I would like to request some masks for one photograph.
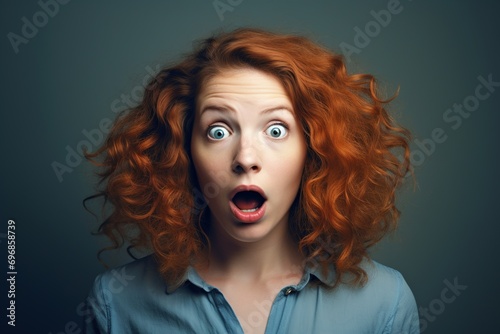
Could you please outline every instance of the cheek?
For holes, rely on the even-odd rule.
[[[292,176],[292,175],[301,177],[303,170],[305,162],[306,154],[306,149],[302,143],[297,143],[297,145],[293,145],[283,152],[285,158],[281,160],[278,164],[279,164],[283,174]]]
[[[280,161],[276,161],[273,165],[272,170],[270,173],[270,182],[278,193],[285,198],[291,197],[294,198],[300,186],[302,178],[304,161],[299,157],[295,157],[292,159],[284,159]]]
[[[191,155],[195,172],[201,187],[202,187],[205,182],[207,182],[206,180],[207,164],[207,160],[203,153],[203,152],[197,144],[195,139],[193,139],[191,149]]]
[[[198,177],[199,185],[200,189],[208,200],[212,199],[218,196],[223,188],[225,187],[226,173],[224,173],[222,166],[224,165],[223,158],[219,153],[215,158],[213,154],[202,148],[201,150],[193,150],[193,161],[197,177]]]
[[[206,183],[210,181],[209,178],[210,172],[212,168],[212,164],[210,162],[210,158],[205,154],[202,153],[204,152],[196,151],[198,152],[193,152],[193,161],[196,173],[201,186]]]
[[[210,179],[211,171],[210,166],[207,165],[202,158],[198,157],[197,162],[195,165],[195,169],[198,181],[198,185],[199,189],[205,198],[206,201],[210,202],[213,198],[215,193],[216,195],[219,189],[216,187],[214,187],[214,182]]]

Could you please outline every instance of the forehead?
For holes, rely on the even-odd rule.
[[[239,68],[237,69],[225,69],[207,79],[203,85],[197,98],[200,105],[209,100],[226,99],[238,99],[239,101],[256,103],[263,102],[275,102],[288,103],[291,109],[291,104],[287,94],[281,83],[273,76],[261,71],[249,68]]]

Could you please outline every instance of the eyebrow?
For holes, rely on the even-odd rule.
[[[224,104],[220,105],[215,105],[211,104],[206,106],[202,109],[200,114],[202,114],[206,111],[211,110],[217,111],[225,113],[228,112],[233,113],[237,112],[233,108],[229,106]],[[274,106],[266,108],[260,111],[261,114],[265,114],[273,112],[279,110],[286,110],[293,114],[292,110],[287,106],[285,105],[276,105],[278,106]]]

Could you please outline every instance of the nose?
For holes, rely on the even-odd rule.
[[[237,174],[250,173],[254,172],[259,172],[262,167],[262,163],[260,159],[259,150],[255,146],[251,140],[246,139],[244,140],[240,140],[233,160],[232,167],[232,171]]]

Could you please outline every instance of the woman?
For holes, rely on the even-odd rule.
[[[151,248],[152,255],[98,276],[88,299],[87,332],[126,333],[419,333],[418,316],[413,295],[399,272],[370,260],[366,251],[395,227],[399,212],[395,206],[395,191],[409,170],[408,132],[394,123],[376,92],[375,78],[368,74],[347,75],[343,59],[302,37],[276,34],[254,29],[239,29],[206,40],[179,64],[162,70],[147,88],[141,104],[118,118],[104,146],[88,158],[101,157],[101,180],[107,186],[98,194],[113,204],[113,213],[102,223],[100,232],[110,237],[116,248],[127,238],[133,246]],[[394,154],[397,149],[404,151],[400,160]]]

